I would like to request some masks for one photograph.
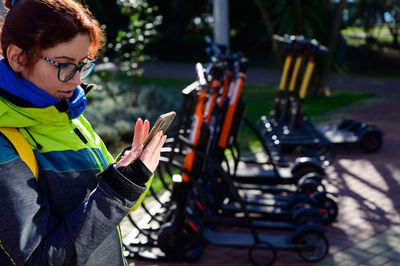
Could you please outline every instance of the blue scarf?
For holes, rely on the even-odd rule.
[[[22,78],[18,77],[12,69],[8,68],[3,58],[0,55],[0,87],[12,95],[22,99],[28,102],[37,107],[42,108],[48,107],[54,105],[60,101],[43,90],[39,89],[32,83]],[[74,91],[73,96],[68,100],[69,112],[69,118],[74,119],[80,116],[84,110],[86,106],[87,102],[83,88],[81,86],[77,86]]]
[[[80,116],[83,112],[86,107],[87,103],[87,99],[86,99],[84,90],[81,86],[77,86],[74,91],[73,96],[68,100],[69,112],[69,117],[70,119],[74,119]]]

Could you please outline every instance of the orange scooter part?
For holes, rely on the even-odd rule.
[[[210,98],[207,102],[205,115],[206,115],[205,121],[208,125],[210,121],[210,120],[215,104],[217,100],[218,94],[218,90],[220,87],[220,81],[216,80],[212,80],[210,83],[210,85],[212,93]]]
[[[224,121],[222,128],[221,134],[218,141],[218,145],[221,149],[225,149],[227,146],[229,136],[234,118],[235,112],[240,98],[246,75],[245,73],[241,72],[239,73],[239,77],[234,83],[234,89],[230,91],[230,101]]]
[[[192,145],[197,146],[200,134],[202,123],[203,125],[203,116],[205,107],[205,103],[208,97],[206,92],[199,92],[198,99],[195,110],[194,117],[193,115],[192,127],[190,136],[190,140],[189,140]],[[193,165],[195,157],[195,153],[192,149],[185,155],[184,169],[188,170],[189,172],[193,169]],[[184,173],[182,173],[182,181],[185,182],[189,182],[190,178]]]
[[[218,99],[218,105],[221,109],[222,108],[225,98],[229,90],[230,85],[232,76],[232,71],[230,70],[226,70],[225,73],[224,83],[222,89],[223,89],[219,98]]]

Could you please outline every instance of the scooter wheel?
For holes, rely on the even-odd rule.
[[[339,209],[338,211],[338,206],[335,200],[331,195],[327,194],[324,195],[324,196],[319,199],[317,199],[318,205],[322,210],[324,210],[323,216],[323,220],[324,224],[330,224],[335,221],[338,215]]]
[[[368,131],[361,137],[360,142],[360,146],[362,150],[369,153],[376,152],[379,150],[382,144],[382,135],[375,131]]]
[[[317,173],[309,173],[303,176],[299,179],[298,184],[301,184],[309,180],[312,180],[316,182],[322,183],[325,178],[321,175]]]
[[[324,169],[319,165],[313,162],[295,162],[294,166],[292,168],[292,173],[294,177],[296,177],[299,181],[304,178],[303,177],[314,174],[315,175],[319,175],[322,179],[325,174]]]
[[[308,223],[321,224],[323,220],[323,217],[321,213],[315,208],[303,208],[296,210],[293,214],[291,220],[292,223],[296,225],[304,225]]]
[[[299,193],[305,193],[306,195],[310,195],[313,193],[318,191],[325,192],[326,190],[325,186],[319,181],[318,181],[311,179],[306,179],[306,180],[298,184],[297,189],[296,191]]]
[[[294,195],[285,207],[286,210],[291,212],[293,213],[297,210],[302,208],[306,208],[313,207],[317,205],[317,202],[308,196],[303,194],[297,194],[299,195]]]
[[[299,236],[296,244],[298,245],[296,250],[299,256],[304,260],[310,262],[317,262],[323,259],[326,255],[329,249],[329,243],[326,237],[322,234],[318,232],[306,232]]]
[[[271,243],[264,241],[260,241],[262,242],[254,243],[248,250],[248,257],[250,261],[253,265],[259,266],[264,265],[273,265],[275,261],[277,256],[277,252],[275,247],[273,247]]]
[[[181,227],[171,223],[167,223],[163,224],[158,235],[157,241],[159,249],[160,248],[165,254],[173,253],[184,248],[184,242],[185,244],[184,238]]]

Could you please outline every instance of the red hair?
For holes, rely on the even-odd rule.
[[[81,4],[73,0],[16,0],[13,7],[10,0],[4,0],[4,6],[9,9],[0,30],[1,47],[3,56],[7,59],[7,49],[12,43],[25,50],[34,51],[39,53],[43,50],[53,47],[60,43],[68,41],[72,39],[80,33],[87,33],[90,38],[89,56],[95,57],[104,44],[104,35],[97,20],[93,16],[91,12]],[[22,63],[28,67],[33,65],[38,59],[29,53],[25,53]]]

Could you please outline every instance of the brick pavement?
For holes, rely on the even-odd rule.
[[[399,236],[400,222],[400,141],[399,137],[400,127],[399,98],[395,97],[388,99],[384,98],[367,107],[356,110],[350,114],[351,118],[362,120],[379,126],[385,132],[384,141],[381,151],[375,154],[366,154],[354,152],[343,153],[338,156],[336,163],[329,170],[330,181],[338,190],[340,196],[339,205],[340,213],[338,221],[328,232],[328,237],[331,241],[332,247],[330,251],[332,255],[318,265],[400,265],[400,240]]]
[[[400,265],[400,225],[393,225],[387,230],[374,236],[360,242],[351,247],[345,249],[335,253],[314,266],[327,266],[334,265],[341,266],[369,265],[373,266],[378,265],[383,265],[387,266],[392,265]]]

